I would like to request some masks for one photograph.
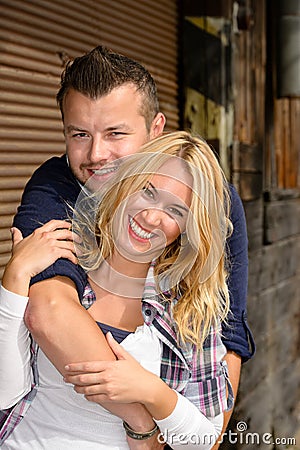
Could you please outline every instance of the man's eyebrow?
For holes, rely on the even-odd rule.
[[[122,130],[126,130],[130,131],[131,129],[127,123],[121,123],[111,126],[108,127],[104,130],[109,131]]]
[[[66,127],[66,131],[69,132],[75,131],[86,132],[86,130],[80,127],[74,125],[70,125]]]

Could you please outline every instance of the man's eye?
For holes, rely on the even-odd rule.
[[[82,138],[87,136],[87,134],[82,132],[78,133],[75,133],[71,136],[77,138]]]
[[[116,136],[116,137],[120,136],[124,136],[127,134],[123,132],[113,132],[112,131],[111,136]]]

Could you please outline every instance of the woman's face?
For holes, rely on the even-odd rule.
[[[179,158],[173,158],[162,166],[159,172],[151,177],[142,190],[131,195],[120,205],[113,218],[113,230],[116,249],[124,258],[138,262],[151,262],[152,258],[157,258],[165,247],[171,244],[185,229],[190,206],[192,193],[191,184],[192,179]]]

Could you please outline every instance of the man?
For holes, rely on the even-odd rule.
[[[107,171],[101,169],[109,162],[111,171],[116,170],[118,158],[138,151],[142,144],[162,133],[165,125],[165,117],[159,110],[155,83],[147,70],[139,64],[123,56],[111,52],[102,47],[97,47],[88,54],[78,58],[68,65],[62,77],[61,88],[56,96],[61,110],[66,144],[66,156],[50,159],[37,170],[27,185],[14,224],[26,236],[42,223],[54,218],[61,219],[68,217],[69,212],[68,205],[73,206],[83,184],[95,173],[101,178],[107,176]],[[33,279],[26,319],[27,325],[35,339],[59,371],[63,374],[65,365],[71,361],[113,359],[114,355],[108,349],[104,350],[97,325],[80,304],[86,282],[85,273],[78,267],[66,260],[59,260],[49,269]],[[227,245],[231,258],[231,273],[229,282],[232,314],[224,331],[224,342],[228,350],[227,359],[230,379],[236,394],[239,380],[241,361],[252,357],[248,347],[249,333],[246,322],[247,264],[247,242],[245,220],[242,205],[236,191],[231,188],[232,206],[231,217],[235,230]],[[119,413],[137,431],[151,430],[151,423],[138,413],[129,418]],[[85,334],[89,336],[88,344],[83,338]],[[66,304],[70,314],[64,314]],[[230,415],[224,420],[226,425]]]

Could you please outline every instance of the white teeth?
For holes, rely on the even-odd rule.
[[[108,168],[109,167],[101,169],[93,170],[92,170],[94,174],[98,175],[102,175],[115,172],[117,169],[116,167]]]
[[[149,232],[149,233],[144,230],[136,223],[132,217],[130,217],[129,220],[130,225],[132,229],[135,233],[138,236],[144,239],[149,239],[153,237],[154,235],[154,233]]]

